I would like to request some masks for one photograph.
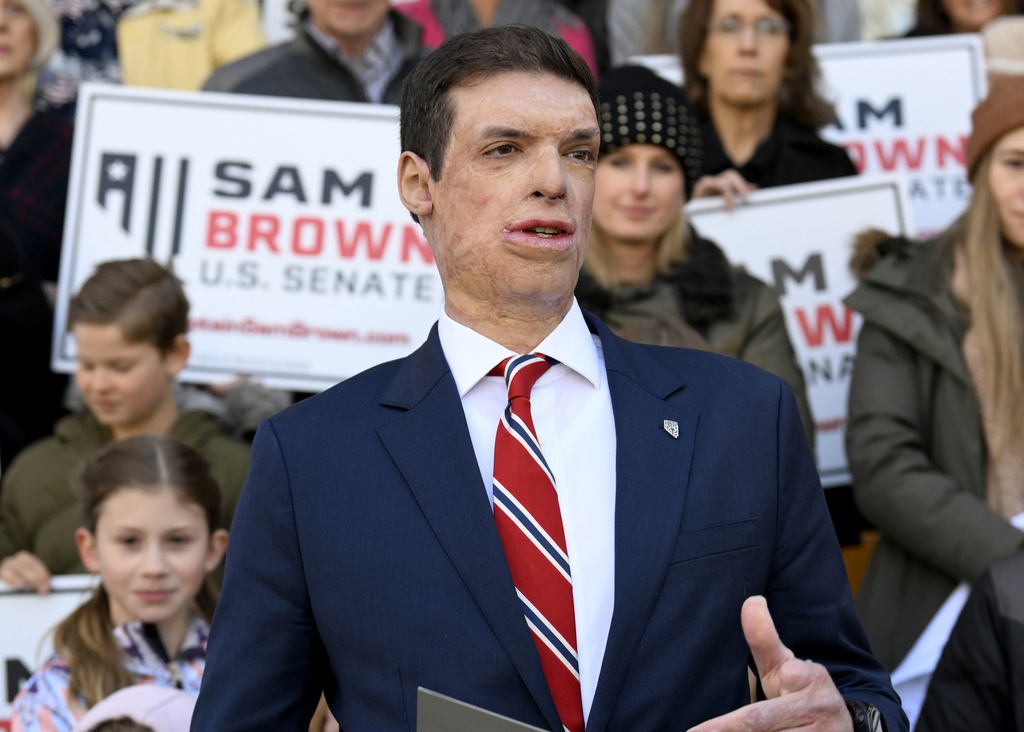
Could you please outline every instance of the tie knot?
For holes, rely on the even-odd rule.
[[[491,374],[503,375],[508,392],[509,402],[518,397],[529,398],[532,389],[537,380],[553,365],[557,365],[558,361],[542,354],[529,354],[507,358],[501,362]]]

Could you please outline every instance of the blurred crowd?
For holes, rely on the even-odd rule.
[[[685,217],[686,200],[721,195],[730,206],[753,190],[857,175],[848,152],[819,136],[836,114],[823,92],[812,45],[980,32],[988,59],[990,93],[974,112],[966,171],[974,189],[967,208],[944,233],[924,243],[873,231],[860,236],[851,263],[860,283],[846,303],[864,318],[850,393],[847,444],[852,484],[828,493],[842,543],[857,544],[864,528],[879,538],[857,601],[874,652],[890,671],[897,669],[959,582],[977,583],[939,664],[917,730],[1024,729],[1024,533],[1013,522],[1024,515],[1024,20],[1024,0],[391,0],[291,0],[288,40],[269,46],[260,8],[253,0],[0,0],[0,521],[0,580],[45,593],[54,574],[97,572],[105,578],[92,599],[58,628],[53,656],[24,687],[15,705],[13,730],[187,729],[191,694],[197,693],[224,544],[248,465],[248,442],[257,423],[297,398],[244,379],[214,387],[177,383],[189,359],[188,300],[172,271],[146,259],[101,264],[71,301],[67,322],[78,351],[73,379],[51,371],[50,354],[77,94],[82,82],[368,103],[397,104],[405,78],[425,55],[449,36],[489,25],[528,24],[561,37],[585,59],[599,80],[601,141],[592,232],[576,293],[578,302],[631,341],[716,351],[761,366],[791,384],[811,444],[815,430],[805,383],[775,290],[733,263]],[[116,579],[148,568],[132,565],[104,527],[134,510],[146,516],[140,542],[176,509],[194,525],[190,553],[167,570],[181,576],[181,593],[165,616],[142,617]],[[652,54],[677,55],[685,82],[679,88],[634,60]],[[117,690],[141,683],[190,693],[133,697]],[[114,718],[134,719],[138,727],[107,727]],[[322,709],[313,726],[331,724]]]

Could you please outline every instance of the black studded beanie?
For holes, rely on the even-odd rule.
[[[675,155],[683,169],[688,194],[700,175],[701,145],[701,132],[696,115],[682,89],[643,66],[624,66],[602,73],[599,84],[601,140],[600,152],[604,154],[634,143],[643,143],[661,146]]]

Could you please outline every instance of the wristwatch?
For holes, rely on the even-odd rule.
[[[846,705],[852,719],[854,732],[886,732],[880,712],[874,705],[857,700],[851,699],[844,699]]]

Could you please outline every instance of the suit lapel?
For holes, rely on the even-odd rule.
[[[382,441],[408,483],[426,519],[552,728],[562,729],[534,643],[526,625],[480,475],[457,389],[439,342],[435,325],[425,345],[407,358],[382,398],[382,404],[407,410],[378,430]]]
[[[662,585],[681,524],[698,416],[681,405],[667,403],[666,398],[684,387],[681,377],[668,371],[644,350],[630,347],[601,325],[590,323],[602,340],[615,420],[616,439],[615,582],[613,615],[599,681],[587,724],[587,732],[600,732],[604,729],[630,663]],[[676,439],[665,428],[666,419],[679,425]]]

